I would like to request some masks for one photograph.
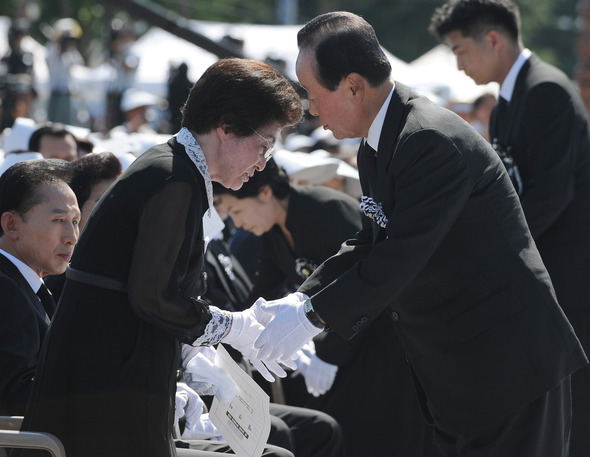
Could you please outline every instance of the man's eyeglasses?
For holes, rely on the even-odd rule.
[[[267,148],[264,152],[264,157],[266,161],[267,162],[268,162],[274,153],[276,144],[272,142],[263,136],[258,132],[254,129],[250,127],[251,130],[255,133],[263,140],[267,143]]]

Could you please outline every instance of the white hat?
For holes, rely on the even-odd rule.
[[[285,148],[290,151],[297,151],[301,148],[308,148],[312,146],[317,142],[307,135],[297,134],[290,134],[286,136],[284,143]]]
[[[88,139],[89,135],[92,133],[90,129],[89,128],[71,125],[64,125],[64,128],[76,138],[83,139]]]
[[[64,36],[73,38],[78,39],[82,36],[82,29],[79,23],[75,19],[71,18],[61,18],[54,23],[53,28],[55,34],[55,38],[59,38]]]
[[[135,159],[137,155],[133,153],[139,149],[139,145],[127,137],[114,139],[109,138],[98,141],[93,148],[93,152],[97,153],[104,152],[111,152],[117,157],[122,167],[122,171],[125,171]]]
[[[331,131],[326,129],[322,126],[315,128],[309,135],[312,140],[313,140],[313,144],[319,143],[320,141],[331,145],[338,145],[340,141],[336,139]]]
[[[344,179],[343,186],[345,192],[357,198],[362,195],[362,190],[360,185],[360,181],[358,169],[341,159],[331,156],[329,152],[321,149],[310,152],[310,156],[320,157],[330,162],[336,163],[338,166],[336,173],[336,175]]]
[[[319,156],[301,152],[294,152],[281,149],[283,150],[277,150],[273,157],[278,165],[284,167],[291,180],[295,182],[305,182],[310,185],[321,184],[333,178],[336,175],[339,164]]]
[[[133,88],[131,88],[126,90],[123,94],[120,105],[121,110],[125,112],[144,106],[151,106],[156,105],[160,102],[160,98],[148,92]]]
[[[15,119],[13,126],[4,130],[4,139],[3,146],[4,154],[7,155],[12,152],[17,151],[28,151],[29,147],[29,141],[31,136],[37,129],[37,125],[33,119],[19,117]]]
[[[20,153],[14,152],[6,155],[3,161],[0,165],[0,176],[9,168],[13,165],[20,162],[28,160],[42,159],[44,158],[42,154],[37,152],[24,152]]]

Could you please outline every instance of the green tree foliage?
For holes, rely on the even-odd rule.
[[[318,14],[333,10],[348,10],[361,15],[374,26],[383,46],[399,58],[408,62],[414,60],[438,43],[427,31],[431,15],[436,8],[443,4],[443,0],[300,0],[300,14],[303,22]],[[524,44],[548,61],[556,65],[572,76],[576,63],[576,43],[583,23],[579,16],[582,0],[516,0],[521,12]]]

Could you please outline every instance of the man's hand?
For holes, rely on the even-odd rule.
[[[238,392],[238,388],[230,377],[219,367],[215,363],[215,349],[211,347],[195,347],[184,345],[182,349],[184,370],[184,378],[188,386],[201,395],[215,395],[221,403],[229,403]],[[193,357],[186,361],[184,359],[185,354]]]
[[[259,310],[257,307],[258,300],[252,307],[244,311],[231,313],[232,317],[232,322],[231,327],[227,335],[222,338],[221,342],[229,344],[239,351],[250,360],[252,364],[264,378],[270,382],[275,380],[270,371],[280,377],[286,377],[286,372],[275,359],[258,355],[258,350],[254,347],[254,343],[264,329],[263,325],[257,320],[256,315]]]
[[[177,383],[175,419],[175,424],[177,424],[180,418],[185,417],[186,421],[184,430],[182,434],[182,439],[218,440],[222,439],[221,433],[216,428],[209,418],[208,414],[204,412],[205,406],[199,395],[186,385],[182,383]]]
[[[298,370],[303,376],[305,380],[307,391],[315,397],[325,394],[332,386],[338,370],[338,366],[326,362],[322,360],[317,356],[313,340],[305,345],[298,352],[299,356],[296,361]]]
[[[301,293],[296,292],[288,295],[284,298],[260,304],[261,311],[274,316],[254,343],[254,347],[259,349],[258,357],[264,360],[273,360],[293,366],[291,361],[297,357],[297,350],[323,330],[311,324],[304,311],[304,302],[309,298]]]

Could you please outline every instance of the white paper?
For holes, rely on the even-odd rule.
[[[214,397],[209,415],[212,421],[234,452],[239,457],[260,457],[267,442],[270,432],[269,396],[263,390],[231,357],[222,345],[219,345],[216,352],[216,364],[224,370],[233,380],[239,389],[238,393],[230,403],[221,403]]]

